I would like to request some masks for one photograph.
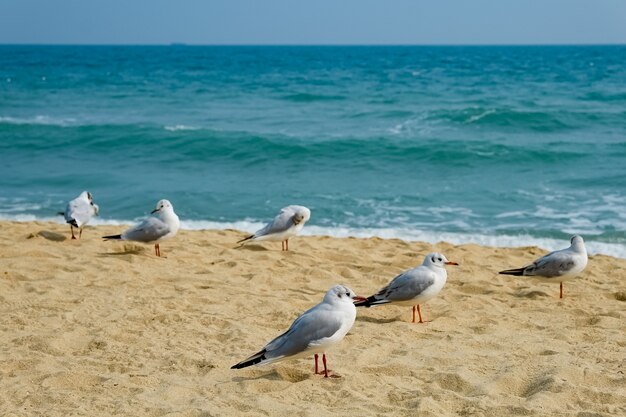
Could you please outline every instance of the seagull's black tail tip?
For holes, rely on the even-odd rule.
[[[231,369],[239,369],[244,368],[251,365],[252,364],[239,363],[238,364],[231,366],[230,370]]]
[[[103,236],[103,239],[107,240],[112,239],[120,240],[121,238],[121,234],[117,234],[119,235],[115,235]]]
[[[367,307],[367,308],[371,307],[376,300],[374,296],[371,296],[367,298],[367,299],[355,302],[354,305],[357,307]]]
[[[515,268],[517,269],[512,269],[500,271],[499,274],[517,276],[523,276],[524,274],[524,269],[526,268]]]
[[[265,355],[265,351],[263,351],[237,364],[233,365],[230,369],[239,369],[251,366],[259,363],[266,359]]]
[[[255,235],[251,235],[249,236],[248,236],[236,242],[239,243],[237,244],[244,242],[253,238],[254,236]]]
[[[78,225],[76,220],[74,219],[70,219],[72,220],[67,221],[67,223],[74,227],[79,228],[79,225]]]

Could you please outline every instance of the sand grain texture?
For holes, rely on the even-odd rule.
[[[626,415],[626,260],[593,255],[582,277],[565,285],[565,299],[558,300],[558,286],[496,274],[499,270],[523,265],[546,252],[536,248],[503,249],[466,245],[409,243],[398,240],[304,237],[292,239],[289,253],[280,252],[280,243],[253,244],[234,250],[235,242],[245,234],[234,231],[183,231],[175,238],[160,245],[165,258],[155,258],[152,247],[124,242],[104,242],[98,237],[123,231],[123,227],[86,227],[81,241],[69,241],[69,228],[55,223],[0,223],[0,416],[122,415],[127,416],[317,416],[323,414],[353,416],[492,416],[547,415],[580,417]],[[285,329],[303,311],[319,302],[330,285],[343,282],[365,297],[372,294],[396,274],[421,263],[425,254],[436,249],[461,266],[448,268],[449,280],[441,294],[422,308],[428,324],[410,324],[410,307],[386,306],[360,310],[352,331],[329,356],[331,368],[344,377],[326,380],[312,374],[312,360],[296,360],[233,371],[230,366],[247,357]]]

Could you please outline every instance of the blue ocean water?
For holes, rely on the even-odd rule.
[[[312,47],[94,46],[0,46],[0,219],[58,219],[55,214],[84,189],[91,191],[101,210],[100,223],[129,222],[148,213],[160,198],[171,199],[186,228],[236,228],[252,231],[287,204],[301,204],[313,209],[307,233],[341,236],[374,236],[512,246],[535,244],[552,249],[566,246],[571,233],[583,234],[591,252],[626,257],[626,46],[472,47]]]

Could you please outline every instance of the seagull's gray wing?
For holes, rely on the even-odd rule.
[[[342,323],[340,317],[333,313],[332,309],[326,308],[322,305],[317,305],[303,314],[295,320],[288,330],[267,344],[265,348],[265,355],[267,359],[292,356],[302,352],[319,340],[333,336],[341,327]]]
[[[155,217],[151,217],[144,220],[137,225],[129,229],[122,234],[122,239],[147,243],[155,241],[165,236],[170,232],[170,228],[166,223]]]
[[[425,268],[420,267],[403,273],[394,278],[388,285],[376,294],[376,299],[384,299],[390,301],[406,301],[415,298],[429,287],[434,284],[435,280],[434,273]]]
[[[253,237],[256,238],[263,236],[277,233],[281,233],[286,231],[294,225],[293,218],[295,214],[293,211],[283,209],[273,220],[264,227],[256,232]]]
[[[565,249],[565,250],[556,251],[548,254],[534,262],[534,263],[524,268],[524,275],[531,276],[556,277],[564,275],[575,266],[575,262],[569,250]]]

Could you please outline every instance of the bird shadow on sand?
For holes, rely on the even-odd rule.
[[[35,233],[31,233],[27,238],[29,239],[37,237],[42,237],[46,239],[51,241],[60,242],[64,241],[68,239],[65,235],[58,233],[45,230],[41,230],[41,231]]]
[[[362,321],[372,323],[382,324],[396,322],[400,320],[397,318],[379,318],[363,316],[357,316],[357,321]]]
[[[551,296],[547,293],[542,291],[532,290],[520,290],[513,293],[514,296],[520,298],[527,298],[534,299],[542,297],[549,297]]]
[[[306,372],[290,368],[288,369],[274,369],[268,372],[255,371],[255,375],[249,376],[248,377],[238,376],[233,378],[233,382],[238,382],[262,380],[297,382],[303,381],[311,378],[314,376],[312,372]]]
[[[241,250],[258,251],[268,251],[269,249],[265,247],[260,245],[249,244],[247,245],[240,245],[233,248],[236,249]]]
[[[100,256],[111,256],[132,255],[137,255],[146,253],[146,248],[136,245],[126,244],[121,251],[111,252],[99,253]]]

